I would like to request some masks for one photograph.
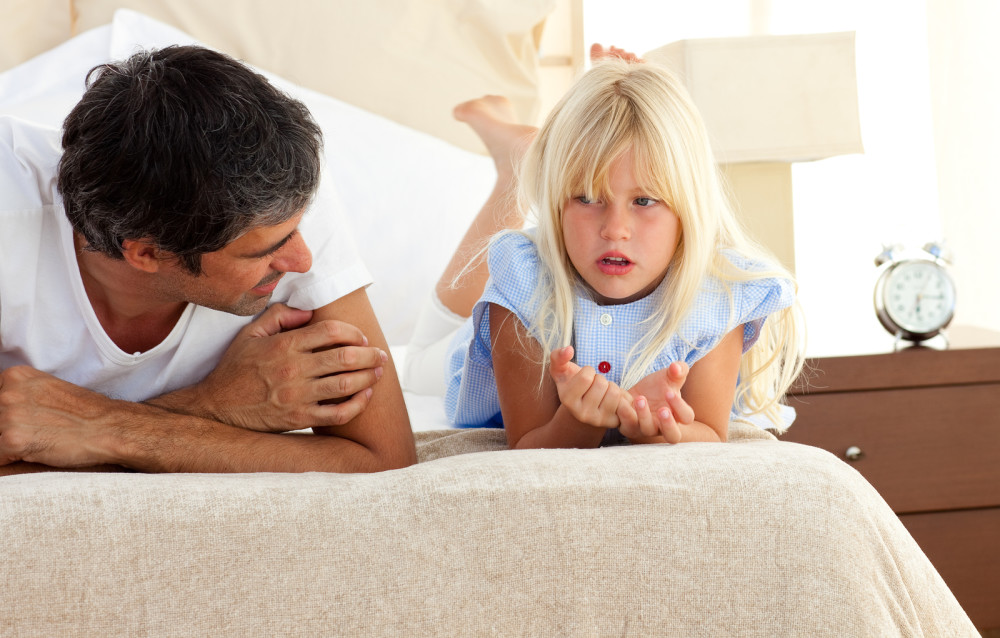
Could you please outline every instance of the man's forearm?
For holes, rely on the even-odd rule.
[[[49,466],[36,463],[20,462],[16,462],[6,465],[0,466],[0,477],[53,471],[60,472],[128,472],[128,469],[120,466],[112,465],[100,465],[85,467],[68,469]]]
[[[195,385],[143,401],[146,404],[164,409],[171,412],[214,420],[208,406],[204,404],[203,398]]]
[[[377,453],[355,442],[335,436],[316,436],[309,434],[284,434],[255,432],[193,416],[177,414],[154,406],[139,406],[150,411],[132,424],[121,427],[116,435],[114,462],[128,468],[148,472],[297,472],[312,471],[335,472],[368,472],[389,469]]]
[[[61,468],[83,468],[101,465],[118,465],[143,472],[220,472],[299,471],[362,472],[389,469],[412,463],[412,436],[407,442],[391,436],[372,438],[366,446],[342,436],[288,435],[256,432],[189,415],[175,413],[157,406],[114,400],[28,367],[4,370],[0,387],[0,464],[27,462]]]
[[[0,476],[52,471],[118,472],[127,471],[154,472],[221,473],[258,472],[294,472],[317,471],[343,473],[370,472],[391,469],[373,452],[354,442],[336,437],[294,433],[276,434],[254,432],[194,417],[162,411],[158,414],[143,414],[142,406],[124,419],[129,425],[121,426],[113,437],[103,437],[109,447],[94,452],[109,461],[74,467],[60,467],[61,459],[56,456],[47,459],[49,464],[22,461],[0,466]]]

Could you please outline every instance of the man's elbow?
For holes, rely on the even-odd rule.
[[[373,460],[373,467],[372,472],[400,469],[414,465],[418,460],[412,433],[397,444],[375,450],[370,450]]]
[[[371,473],[404,468],[416,464],[418,460],[412,431],[408,429],[395,436],[375,441],[365,441],[339,437],[348,444],[345,448],[342,442],[337,451],[337,457],[334,461],[338,469],[333,471],[352,473]],[[338,436],[335,428],[318,428],[313,428],[314,434],[321,436]]]

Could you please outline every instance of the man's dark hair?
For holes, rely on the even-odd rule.
[[[58,172],[58,185],[71,226],[86,239],[89,249],[121,260],[123,240],[149,238],[159,247],[175,254],[191,273],[201,274],[201,254],[218,250],[252,228],[284,223],[307,205],[319,184],[322,133],[304,105],[275,88],[263,77],[229,56],[201,47],[177,46],[139,53],[122,62],[99,65],[88,73],[85,95],[64,121],[63,153]]]

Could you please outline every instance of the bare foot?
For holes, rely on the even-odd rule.
[[[518,229],[524,226],[525,213],[517,204],[515,193],[517,185],[515,170],[526,149],[537,133],[537,128],[519,123],[510,101],[505,97],[490,95],[457,105],[453,111],[454,117],[470,126],[484,142],[497,168],[497,180],[489,197],[473,220],[435,287],[438,297],[444,306],[459,316],[468,317],[485,288],[489,273],[483,250],[492,236],[505,229]]]
[[[604,48],[601,44],[595,43],[590,50],[590,56],[592,61],[608,58],[619,58],[629,62],[642,62],[643,60],[636,54],[617,47],[612,46],[608,48]]]
[[[519,123],[510,100],[502,96],[489,95],[459,104],[453,110],[454,117],[458,120],[467,123],[482,140],[500,172],[510,173],[537,132],[537,128]]]

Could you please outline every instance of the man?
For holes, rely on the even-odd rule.
[[[92,70],[84,96],[65,121],[60,153],[58,133],[0,117],[0,475],[53,468],[116,469],[162,472],[326,471],[349,472],[389,469],[415,463],[414,444],[399,385],[382,333],[364,291],[369,277],[320,185],[321,132],[303,106],[230,57],[199,47],[171,47]],[[316,436],[285,433],[311,427]]]

